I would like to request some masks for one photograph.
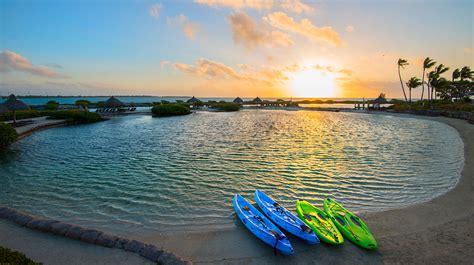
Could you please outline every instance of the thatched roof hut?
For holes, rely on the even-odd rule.
[[[13,94],[11,94],[7,100],[1,104],[2,106],[7,108],[8,110],[13,112],[13,121],[15,125],[16,123],[16,111],[21,110],[29,110],[30,108],[28,105],[21,101],[17,99],[15,95]]]
[[[109,98],[109,99],[105,101],[105,105],[108,107],[122,107],[126,105],[118,99],[115,97],[113,96]]]
[[[195,103],[199,103],[202,102],[202,101],[198,99],[193,96],[193,97],[185,102],[193,104]]]
[[[386,104],[389,102],[383,97],[379,97],[372,102],[375,104]]]
[[[258,97],[255,98],[251,101],[254,103],[262,103],[263,101]]]
[[[30,107],[22,101],[18,100],[14,94],[11,94],[6,101],[1,104],[9,110],[12,111],[22,110],[26,110],[30,109]]]
[[[245,102],[239,97],[238,97],[234,99],[233,102],[234,103],[238,104],[242,104]]]

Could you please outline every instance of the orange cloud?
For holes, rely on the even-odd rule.
[[[314,11],[312,7],[306,4],[299,0],[236,0],[194,0],[194,2],[216,8],[221,7],[231,8],[235,10],[240,10],[246,8],[250,9],[263,10],[269,10],[274,8],[278,8],[297,13],[301,13],[303,12],[310,13]]]
[[[282,32],[278,31],[274,31],[268,30],[254,22],[251,17],[244,13],[235,13],[228,17],[231,24],[234,42],[243,44],[246,48],[254,48],[261,45],[263,46],[270,47],[281,46],[285,47],[289,46],[293,44],[293,42],[288,35]]]
[[[186,16],[182,14],[174,18],[168,18],[167,21],[169,25],[177,25],[182,28],[182,30],[185,36],[190,39],[194,39],[196,34],[198,30],[198,25],[189,21],[188,17],[186,17]]]
[[[240,69],[235,71],[235,69],[222,63],[216,62],[204,58],[198,59],[194,65],[182,63],[174,63],[173,66],[178,71],[198,77],[215,80],[229,80],[240,81],[264,84],[268,86],[274,85],[288,80],[287,73],[296,70],[295,66],[283,67],[278,68],[274,67],[262,67],[255,69],[247,65],[239,64],[236,66]]]
[[[324,66],[316,64],[315,66],[314,64],[314,69],[318,71],[322,71],[327,72],[340,74],[348,76],[350,76],[352,75],[352,71],[348,69],[343,68],[341,69],[335,69],[331,66]]]
[[[342,46],[343,44],[342,40],[337,32],[332,29],[333,28],[328,26],[322,27],[317,27],[308,19],[303,19],[299,22],[295,21],[292,17],[289,17],[286,13],[280,12],[275,12],[263,18],[267,22],[274,27],[282,30],[299,34],[308,38],[314,41],[323,41],[331,44],[335,46]]]
[[[0,72],[5,72],[13,70],[23,72],[29,73],[34,75],[46,77],[51,78],[67,78],[67,76],[56,72],[48,68],[41,66],[34,65],[25,58],[21,56],[21,55],[11,51],[4,51],[0,53]]]

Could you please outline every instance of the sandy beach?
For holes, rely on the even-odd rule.
[[[411,264],[415,263],[434,264],[472,264],[474,253],[467,251],[474,248],[474,241],[471,237],[474,231],[474,222],[470,219],[474,217],[473,190],[474,154],[474,126],[463,120],[437,117],[404,116],[433,120],[445,123],[457,129],[464,142],[465,163],[460,180],[455,188],[443,195],[425,203],[416,204],[406,208],[373,213],[364,213],[360,214],[369,226],[379,242],[380,248],[375,251],[363,250],[348,242],[338,247],[321,244],[314,246],[309,246],[290,236],[295,249],[295,255],[291,257],[274,256],[273,250],[253,236],[239,221],[235,220],[236,228],[227,230],[196,232],[182,232],[138,239],[161,247],[197,264],[313,264],[317,263],[350,264]],[[23,228],[4,220],[0,220],[0,245],[23,252],[32,259],[49,264],[78,264],[91,263],[110,264],[115,263],[138,264],[147,264],[148,261],[132,253],[87,244]]]

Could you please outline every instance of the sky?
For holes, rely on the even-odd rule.
[[[410,64],[400,71],[404,82],[413,76],[422,77],[422,61],[427,56],[451,68],[445,76],[449,78],[453,69],[468,66],[474,68],[473,2],[469,0],[440,1],[400,0],[188,0],[165,1],[125,0],[60,0],[50,1],[0,0],[0,95],[16,94],[25,95],[131,95],[229,97],[314,97],[371,98],[383,93],[389,98],[403,97],[397,70],[397,58],[405,58]],[[414,97],[420,95],[421,87],[414,90]]]

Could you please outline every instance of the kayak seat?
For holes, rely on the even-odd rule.
[[[361,227],[362,227],[362,226],[357,217],[351,216],[350,218],[352,222]]]
[[[304,224],[301,224],[300,227],[302,230],[302,231],[306,233],[310,233],[312,231],[311,228]]]
[[[246,211],[250,211],[250,208],[248,206],[245,206],[241,208]]]
[[[312,221],[311,215],[307,214],[304,214],[304,218],[309,221]]]
[[[336,215],[336,219],[343,227],[345,224],[345,223],[343,219],[341,217],[337,216]]]
[[[278,240],[281,240],[285,238],[286,237],[282,237],[280,234],[273,230],[269,230],[272,235]]]

